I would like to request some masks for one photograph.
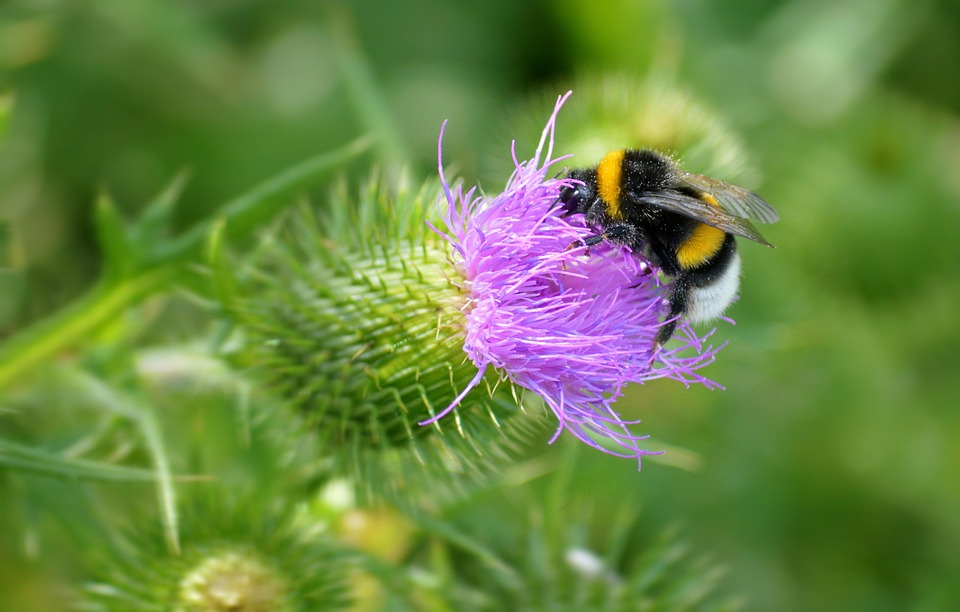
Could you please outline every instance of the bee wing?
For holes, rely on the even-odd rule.
[[[734,216],[745,219],[752,219],[762,223],[776,223],[779,219],[779,214],[767,202],[755,194],[747,190],[725,182],[705,176],[691,173],[682,173],[679,178],[680,185],[689,187],[713,196],[721,207]]]
[[[634,196],[635,200],[641,203],[654,206],[683,215],[734,235],[744,237],[764,245],[772,247],[773,245],[766,241],[755,227],[746,219],[739,217],[724,209],[710,204],[695,197],[671,190],[665,190],[656,192],[650,192],[642,195]]]

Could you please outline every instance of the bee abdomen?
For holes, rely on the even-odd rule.
[[[698,268],[707,263],[720,252],[725,243],[726,235],[722,230],[700,223],[693,227],[689,234],[677,248],[676,253],[677,263],[682,270],[689,270]]]
[[[703,323],[719,317],[738,295],[741,264],[740,255],[734,250],[730,254],[725,265],[717,265],[712,274],[704,274],[690,279],[692,286],[688,289],[685,316],[693,324]]]

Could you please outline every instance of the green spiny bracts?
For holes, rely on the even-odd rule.
[[[326,535],[300,523],[290,508],[264,509],[275,505],[266,500],[223,503],[229,492],[217,491],[204,500],[193,500],[181,508],[181,552],[171,553],[159,529],[141,528],[127,537],[124,545],[97,551],[97,557],[91,564],[93,573],[78,604],[79,609],[101,611],[128,611],[220,612],[238,610],[249,612],[289,612],[349,609],[351,582],[359,568],[357,556]]]
[[[275,391],[292,400],[310,422],[325,431],[333,442],[341,442],[355,436],[371,446],[399,444],[430,431],[416,424],[444,407],[476,373],[463,363],[462,349],[456,344],[461,320],[457,310],[438,301],[451,292],[450,284],[438,273],[443,254],[435,249],[398,248],[391,260],[372,260],[354,253],[340,253],[335,245],[329,245],[298,271],[302,276],[291,280],[282,262],[273,262],[260,271],[262,284],[248,304],[247,318],[251,334],[259,339],[246,358],[260,370],[281,374],[273,379]],[[294,259],[286,258],[286,265],[296,265]],[[421,269],[432,268],[432,277]],[[434,407],[431,397],[442,404]]]
[[[580,75],[570,87],[577,93],[564,108],[565,117],[562,130],[565,151],[574,154],[571,166],[587,166],[595,163],[612,150],[623,148],[651,148],[678,158],[686,169],[747,186],[757,181],[744,145],[738,136],[715,111],[697,101],[694,96],[668,77],[654,75],[643,79],[618,73]],[[543,96],[536,96],[514,114],[512,134],[523,133],[528,135],[525,140],[534,140],[541,127],[540,109],[544,106],[544,98],[551,99],[556,88],[548,88]],[[492,174],[498,176],[511,169],[501,161]]]

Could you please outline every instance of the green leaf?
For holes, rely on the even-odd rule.
[[[157,259],[169,260],[197,253],[211,231],[211,227],[221,219],[227,221],[232,237],[243,236],[262,226],[288,204],[291,197],[341,167],[347,162],[367,150],[373,142],[370,137],[361,137],[336,150],[313,157],[265,181],[248,192],[222,205],[212,217],[195,225],[175,240],[171,241]]]
[[[201,248],[216,220],[216,216],[195,226],[177,239],[152,251],[150,263],[118,283],[106,277],[88,293],[58,312],[0,343],[0,388],[18,380],[26,372],[65,348],[72,347],[119,313],[165,287],[178,276],[180,263],[191,256],[199,257]],[[266,181],[246,194],[228,202],[220,208],[220,217],[228,221],[233,236],[239,236],[252,231],[282,209],[292,195],[337,169],[369,148],[371,144],[371,138],[360,138],[334,151],[314,157]],[[158,204],[155,214],[160,217],[165,204]],[[108,226],[120,220],[103,219],[103,223]],[[176,194],[175,180],[168,194]],[[121,250],[120,244],[109,246]]]
[[[6,221],[0,219],[0,269],[11,267],[12,263],[12,250],[10,226]]]
[[[0,96],[0,139],[2,139],[6,132],[9,123],[9,119],[14,106],[14,96],[11,94],[8,94]]]
[[[0,439],[0,468],[22,471],[74,480],[112,481],[137,482],[157,480],[157,473],[148,469],[127,467],[87,460],[64,457],[55,453],[22,445],[11,441]]]
[[[212,274],[212,283],[218,303],[229,311],[233,311],[238,301],[238,294],[237,279],[224,251],[226,228],[226,222],[221,220],[213,226],[207,241],[206,252],[206,258]]]
[[[89,292],[63,309],[10,337],[0,345],[0,388],[22,380],[23,375],[34,367],[45,362],[65,348],[75,346],[127,308],[167,286],[176,276],[177,266],[168,265],[143,271],[116,283],[101,282]]]
[[[139,252],[125,224],[121,218],[109,194],[103,191],[97,199],[95,211],[95,225],[98,241],[104,260],[104,278],[112,280],[118,280],[127,277],[135,270],[140,259]]]
[[[76,387],[77,391],[98,404],[101,408],[130,419],[137,424],[143,436],[147,451],[153,463],[161,518],[167,543],[171,553],[179,554],[180,548],[178,533],[178,516],[176,510],[176,498],[170,461],[163,439],[162,431],[159,423],[150,407],[138,398],[115,389],[96,378],[83,372],[71,372],[66,374]]]
[[[480,541],[461,531],[454,525],[434,518],[424,513],[415,513],[408,516],[414,521],[426,532],[455,547],[471,555],[476,559],[499,580],[516,588],[520,588],[524,581],[515,567],[501,557],[494,551],[486,546]]]
[[[137,221],[132,228],[132,234],[136,243],[140,245],[143,251],[149,254],[158,249],[164,240],[169,236],[172,225],[172,213],[189,180],[189,172],[181,171],[170,182],[146,207]]]

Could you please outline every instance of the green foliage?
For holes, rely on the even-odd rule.
[[[323,176],[364,150],[367,141],[358,140],[341,149],[309,160],[260,185],[249,193],[224,204],[213,218],[171,239],[157,232],[168,222],[167,217],[182,186],[182,180],[176,180],[147,207],[143,222],[126,230],[109,199],[101,197],[96,208],[96,223],[100,245],[106,259],[102,279],[88,294],[63,310],[7,341],[0,349],[0,387],[7,385],[57,351],[71,346],[106,323],[120,311],[167,287],[173,277],[184,274],[183,266],[195,263],[204,239],[217,220],[234,221],[239,228],[248,232],[277,212],[284,200],[309,182]]]
[[[0,524],[0,607],[13,610],[170,609],[184,592],[216,609],[203,576],[246,576],[259,585],[245,601],[277,608],[430,609],[717,609],[743,602],[748,609],[937,610],[957,608],[960,533],[956,410],[960,287],[959,199],[960,21],[955,3],[930,1],[623,2],[441,3],[436,0],[327,2],[158,3],[13,0],[0,7]],[[731,343],[709,372],[727,391],[675,393],[667,384],[630,389],[617,406],[647,429],[685,471],[650,462],[643,472],[595,453],[566,458],[564,438],[546,450],[538,405],[519,415],[509,388],[492,380],[443,428],[414,425],[428,411],[415,392],[421,384],[436,411],[466,376],[450,345],[416,350],[439,319],[426,311],[392,312],[457,296],[442,276],[426,271],[439,245],[417,216],[432,199],[391,175],[402,162],[416,186],[435,172],[437,131],[444,117],[457,126],[443,148],[461,176],[481,175],[488,192],[502,185],[512,167],[502,152],[517,137],[519,157],[532,150],[548,102],[571,87],[575,92],[558,120],[557,151],[576,153],[565,165],[586,165],[614,145],[658,146],[680,154],[685,167],[754,187],[778,208],[784,221],[765,232],[776,252],[745,247],[742,296],[716,334]],[[367,345],[349,319],[329,315],[353,303],[357,320],[409,319],[410,341],[393,347],[384,334],[367,369],[319,357],[354,355]],[[371,183],[367,148],[391,179]],[[399,384],[398,398],[379,396],[384,381]],[[325,179],[335,172],[345,178],[331,196]],[[457,325],[453,306],[440,321]],[[376,297],[359,307],[349,297]]]
[[[182,517],[181,528],[182,550],[172,555],[160,534],[144,528],[129,536],[127,546],[110,556],[101,556],[93,563],[98,569],[98,580],[86,585],[78,609],[99,611],[148,610],[206,611],[211,610],[248,610],[252,612],[283,612],[350,609],[347,579],[357,563],[355,556],[336,546],[328,536],[297,524],[295,516],[289,509],[266,511],[273,503],[231,504],[212,497],[194,500]]]
[[[654,537],[644,533],[636,512],[621,507],[614,513],[589,505],[574,504],[557,496],[540,499],[531,492],[496,502],[507,505],[507,511],[499,510],[506,523],[454,521],[454,525],[423,523],[426,536],[412,548],[410,561],[431,573],[420,596],[439,609],[504,610],[595,610],[602,611],[735,610],[741,607],[738,601],[722,593],[723,569],[705,555],[696,553],[677,541],[675,529]],[[549,478],[550,487],[562,486],[562,478]]]
[[[11,111],[12,111],[14,101],[10,94],[0,96],[0,140],[2,140],[7,128]]]
[[[13,470],[79,480],[110,481],[154,481],[157,475],[152,471],[100,463],[66,457],[40,449],[0,439],[0,466]]]

